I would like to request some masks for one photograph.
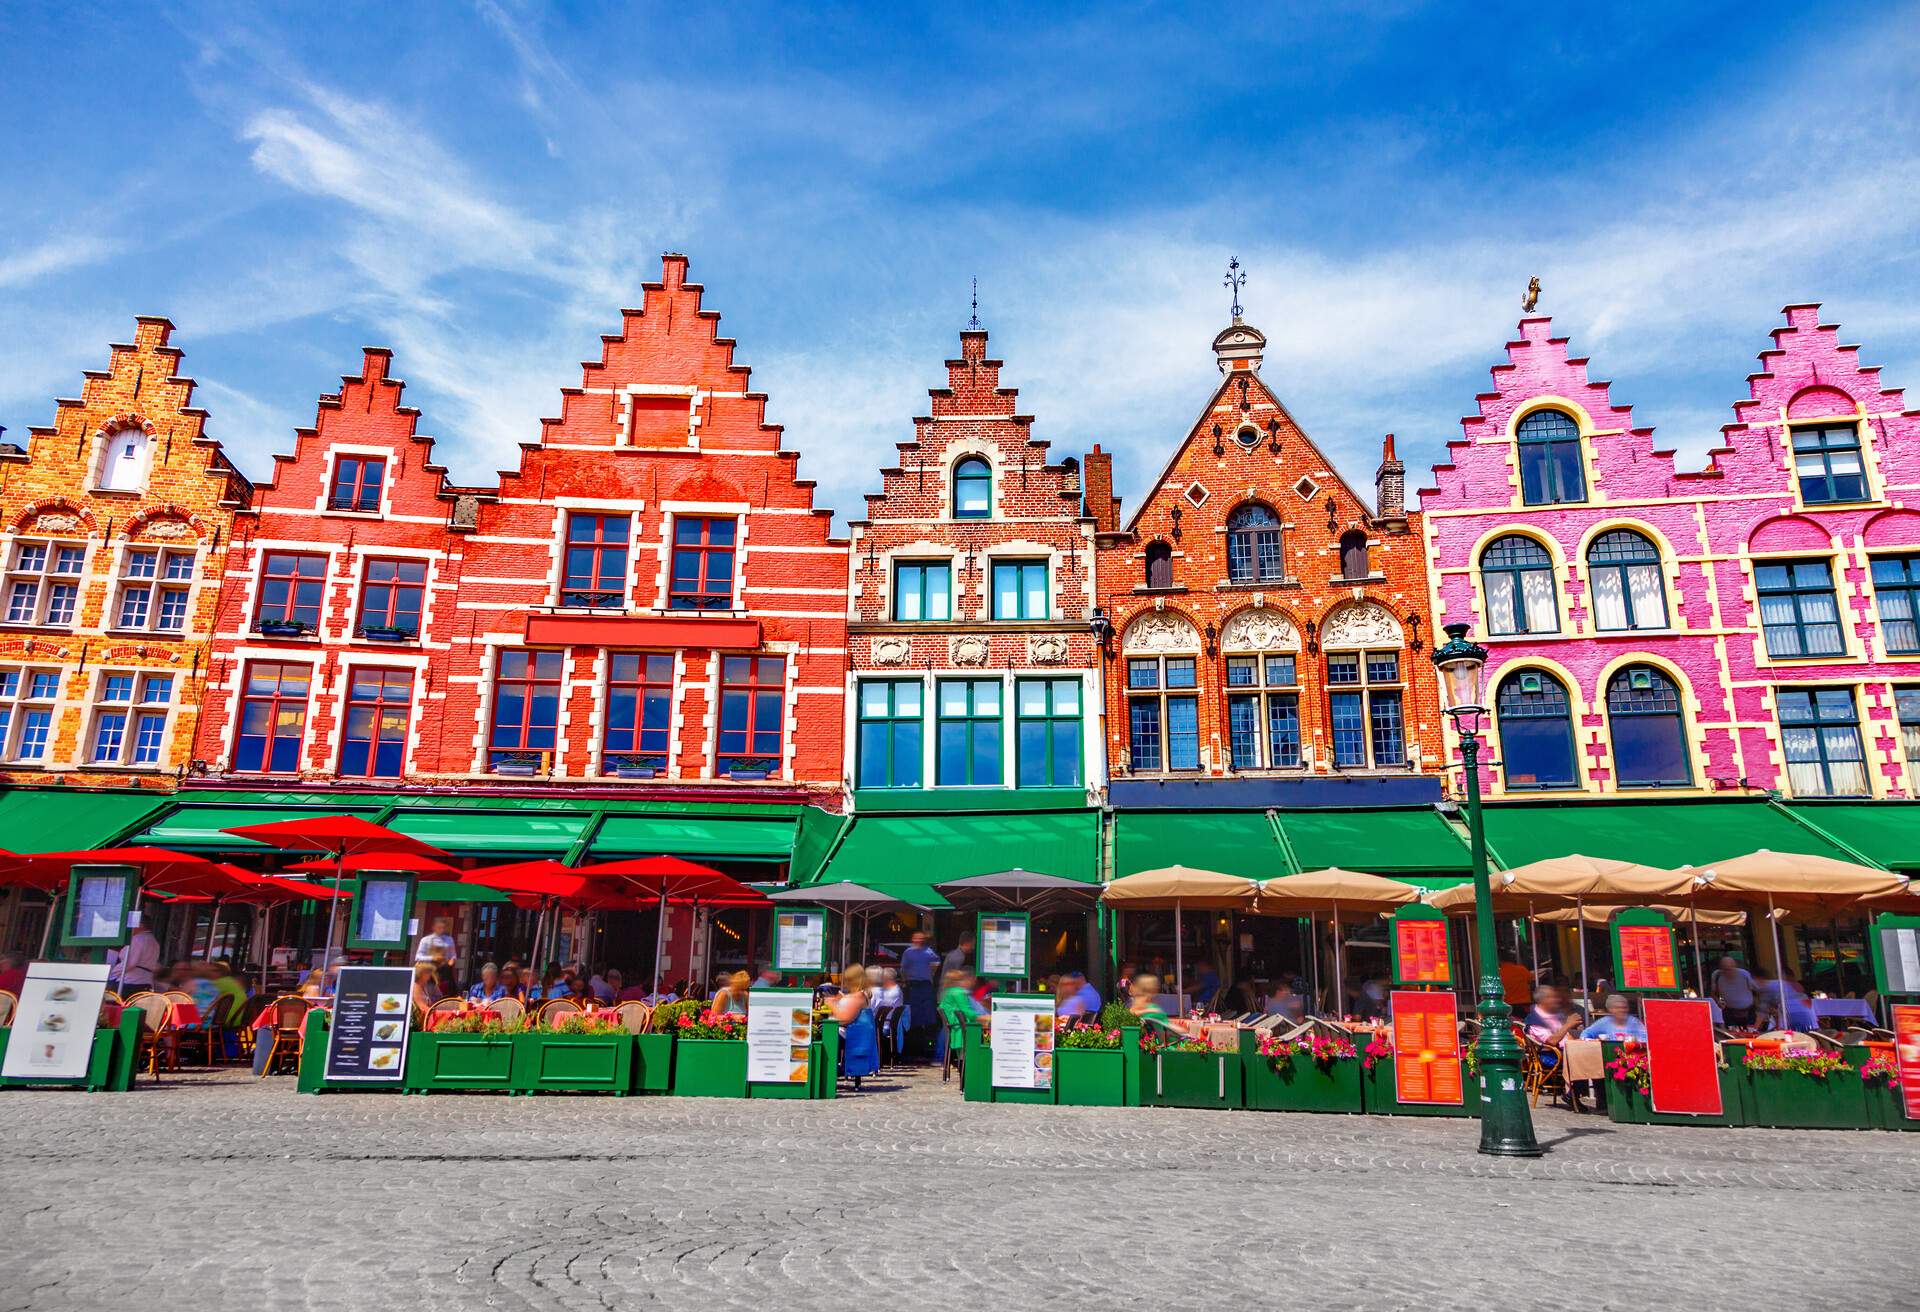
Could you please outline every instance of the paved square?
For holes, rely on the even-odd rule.
[[[0,1095],[0,1309],[207,1309],[614,1308],[897,1309],[1340,1307],[1387,1308],[1912,1307],[1915,1284],[1902,1233],[1920,1201],[1920,1135],[1616,1127],[1600,1118],[1541,1112],[1539,1130],[1554,1152],[1532,1164],[1479,1159],[1471,1123],[1410,1119],[971,1105],[935,1076],[901,1079],[832,1103],[573,1097],[295,1095],[288,1079],[181,1075],[121,1096],[10,1090]]]

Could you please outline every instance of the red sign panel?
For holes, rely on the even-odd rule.
[[[1672,990],[1678,987],[1675,970],[1674,931],[1670,925],[1633,925],[1617,926],[1622,977],[1619,986],[1628,990]]]
[[[1891,1007],[1895,1057],[1898,1068],[1905,1118],[1920,1121],[1920,1005],[1894,1003]]]
[[[1457,996],[1451,991],[1395,991],[1390,994],[1391,1021],[1393,1033],[1396,1096],[1400,1102],[1463,1105],[1462,1058],[1458,1029]]]
[[[1451,976],[1446,922],[1442,920],[1400,918],[1392,921],[1396,935],[1398,982],[1413,984],[1450,984]]]
[[[1717,1041],[1714,1036],[1710,1002],[1703,999],[1645,999],[1643,1003],[1643,1018],[1648,1032],[1647,1049],[1652,1110],[1661,1114],[1718,1115],[1724,1112],[1719,1078]]]

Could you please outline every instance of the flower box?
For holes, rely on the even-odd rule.
[[[416,1032],[408,1037],[404,1082],[408,1094],[452,1090],[485,1090],[512,1092],[516,1088],[514,1077],[515,1035],[447,1034]]]
[[[1056,1100],[1056,1090],[1051,1086],[1043,1089],[994,1087],[991,1076],[992,1056],[989,1036],[976,1019],[966,1025],[963,1053],[965,1058],[962,1074],[963,1098],[968,1101],[1053,1104]],[[1056,1054],[1056,1081],[1058,1058]]]
[[[1404,1103],[1399,1100],[1393,1058],[1389,1055],[1378,1059],[1370,1069],[1362,1068],[1361,1077],[1363,1110],[1370,1114],[1458,1117],[1478,1117],[1482,1094],[1480,1076],[1463,1070],[1463,1104]]]
[[[1795,1070],[1766,1069],[1754,1066],[1755,1055],[1749,1050],[1728,1059],[1743,1062],[1751,1124],[1781,1128],[1869,1128],[1868,1100],[1857,1069],[1844,1061],[1826,1074],[1810,1074]]]
[[[667,1093],[671,1088],[674,1041],[673,1035],[661,1033],[648,1033],[635,1036],[630,1091],[638,1093]]]
[[[747,1096],[746,1069],[746,1044],[744,1039],[698,1039],[674,1038],[671,1091],[675,1096],[743,1098]]]
[[[1117,1048],[1056,1048],[1054,1060],[1055,1101],[1062,1105],[1114,1107],[1133,1104],[1128,1096],[1126,1051]],[[1133,1038],[1130,1031],[1123,1035],[1123,1041]]]
[[[512,1035],[513,1088],[524,1094],[545,1091],[583,1092],[604,1091],[625,1097],[632,1084],[633,1035],[624,1030],[608,1033],[568,1033],[543,1030]]]
[[[1883,1056],[1877,1056],[1875,1051],[1861,1044],[1842,1049],[1848,1064],[1861,1074],[1860,1078],[1869,1127],[1878,1129],[1896,1131],[1920,1131],[1920,1121],[1906,1117],[1902,1089],[1887,1078],[1887,1068],[1893,1061],[1891,1051],[1882,1049]]]
[[[261,635],[269,637],[301,637],[310,635],[313,631],[313,627],[301,621],[279,620],[263,620],[257,623],[257,630]]]
[[[359,630],[359,636],[369,641],[388,642],[408,642],[416,640],[418,635],[414,630],[397,626],[379,625],[362,625]]]
[[[1258,1048],[1259,1036],[1251,1030],[1241,1034],[1240,1058],[1242,1062],[1246,1107],[1257,1110],[1359,1114],[1363,1109],[1360,1059],[1357,1055],[1319,1063],[1305,1048],[1297,1048],[1284,1059],[1260,1055]]]
[[[1230,1109],[1244,1107],[1243,1071],[1239,1052],[1143,1051],[1140,1055],[1140,1105],[1208,1109]]]
[[[1622,1044],[1608,1040],[1603,1043],[1603,1059],[1610,1072],[1603,1084],[1607,1116],[1614,1122],[1630,1124],[1712,1126],[1743,1126],[1752,1124],[1747,1103],[1747,1075],[1733,1057],[1718,1071],[1723,1112],[1716,1116],[1657,1112],[1653,1110],[1649,1093],[1630,1080],[1615,1079],[1611,1074],[1611,1068],[1620,1055]]]

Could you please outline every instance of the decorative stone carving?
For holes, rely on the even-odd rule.
[[[38,515],[33,524],[33,531],[51,533],[76,533],[82,531],[82,523],[76,515],[49,512]]]
[[[191,530],[188,525],[176,520],[163,520],[147,524],[142,532],[142,536],[149,538],[166,539],[179,539],[191,536]]]
[[[1238,652],[1297,651],[1300,647],[1300,637],[1294,624],[1279,612],[1261,607],[1240,612],[1228,619],[1221,636],[1222,650]]]
[[[1322,646],[1328,649],[1345,649],[1371,647],[1399,647],[1404,641],[1403,630],[1398,620],[1381,605],[1371,602],[1357,602],[1340,607],[1326,618],[1322,632]]]
[[[990,643],[985,636],[969,635],[953,638],[950,644],[950,655],[952,663],[958,667],[985,667],[990,657]]]
[[[1128,625],[1123,638],[1123,649],[1129,652],[1155,653],[1160,652],[1192,652],[1200,649],[1199,634],[1190,621],[1177,614],[1157,610],[1151,614],[1141,616]]]
[[[1037,665],[1057,665],[1066,661],[1069,653],[1069,642],[1063,634],[1039,634],[1030,636],[1028,642],[1028,662]]]
[[[875,638],[871,646],[871,658],[875,664],[885,666],[902,666],[906,664],[911,654],[911,641],[905,637],[889,635]]]

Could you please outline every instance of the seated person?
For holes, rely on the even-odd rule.
[[[1306,1000],[1295,992],[1291,982],[1284,980],[1277,982],[1264,1004],[1264,1009],[1267,1013],[1281,1015],[1291,1022],[1298,1023],[1306,1018],[1307,1011]]]
[[[974,995],[975,978],[971,973],[961,970],[950,970],[944,976],[942,989],[937,1001],[937,1010],[950,1027],[962,1025],[966,1021],[984,1015],[988,1009]]]
[[[1090,1016],[1098,1013],[1102,1005],[1100,995],[1088,982],[1083,972],[1070,971],[1060,977],[1056,990],[1058,1000],[1056,1011],[1059,1016]]]
[[[1194,972],[1189,992],[1194,1006],[1199,1009],[1210,1009],[1220,993],[1221,981],[1219,974],[1210,963],[1202,962]]]
[[[1756,998],[1766,1017],[1766,1028],[1799,1031],[1811,1031],[1820,1027],[1810,996],[1792,974],[1784,974],[1777,979],[1770,978],[1765,972],[1756,972]],[[1784,1023],[1779,1019],[1784,1012]]]
[[[1171,1028],[1166,1014],[1157,1001],[1161,988],[1160,978],[1152,973],[1142,972],[1134,974],[1129,985],[1129,1010],[1142,1021],[1143,1029],[1156,1027],[1163,1030]]]
[[[468,989],[467,996],[470,1001],[480,1003],[491,1003],[507,995],[507,990],[502,980],[500,971],[496,964],[490,961],[481,966],[479,979]]]
[[[212,981],[222,1004],[217,1023],[230,1026],[239,1024],[245,1011],[249,996],[246,987],[235,975],[230,962],[224,959],[214,961]]]
[[[1605,1013],[1585,1028],[1580,1037],[1589,1039],[1632,1040],[1644,1043],[1647,1039],[1647,1030],[1643,1021],[1632,1014],[1630,1000],[1624,995],[1616,992],[1607,995],[1605,1001]]]
[[[618,999],[625,986],[623,973],[616,968],[608,968],[603,975],[596,975],[590,982],[590,986],[597,1000],[603,1004],[610,1004]]]
[[[411,991],[413,1007],[422,1014],[445,995],[441,987],[436,967],[432,961],[422,960],[414,963],[414,978]]]
[[[1565,1038],[1577,1035],[1583,1020],[1582,1015],[1570,1006],[1565,990],[1555,985],[1544,985],[1535,990],[1535,1001],[1524,1022],[1526,1034],[1536,1042],[1546,1046],[1558,1047]]]

